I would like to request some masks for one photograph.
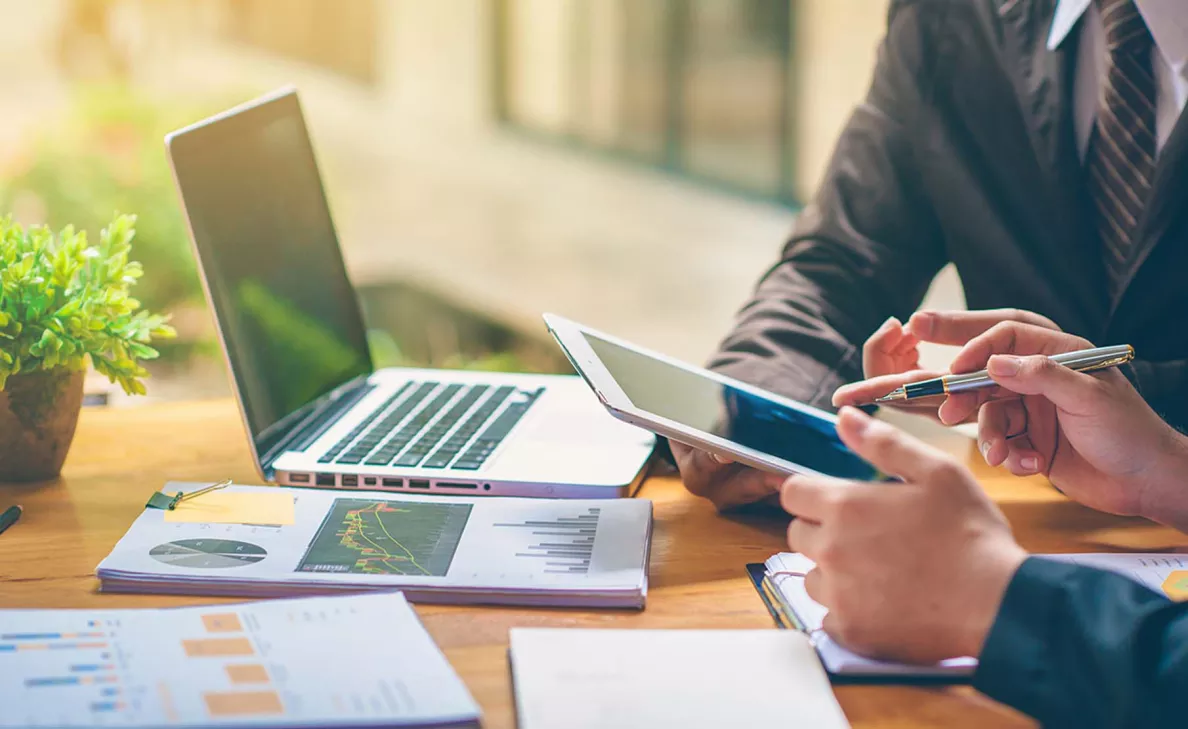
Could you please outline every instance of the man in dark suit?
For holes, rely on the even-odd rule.
[[[1047,727],[1184,727],[1182,697],[1188,693],[1188,603],[1177,603],[1123,576],[1065,562],[1029,557],[1015,541],[1006,520],[963,466],[941,453],[850,407],[840,414],[839,433],[846,444],[882,470],[902,477],[901,484],[847,483],[820,477],[793,477],[783,486],[782,505],[798,517],[788,528],[789,546],[817,563],[804,580],[809,595],[830,610],[823,628],[835,639],[864,654],[892,660],[928,663],[955,656],[978,656],[974,687],[1037,718]],[[1146,517],[1188,532],[1188,499],[1183,498],[1188,462],[1188,438],[1161,420],[1120,372],[1079,373],[1052,363],[1046,355],[1085,348],[1086,340],[1044,327],[1011,322],[998,325],[969,343],[954,364],[987,370],[1003,389],[1019,395],[1029,417],[1021,424],[979,417],[979,436],[991,465],[1016,456],[1020,434],[1030,442],[1023,448],[1058,454],[1039,469],[1068,496],[1103,511]],[[961,409],[976,403],[975,393],[952,396],[948,402]]]
[[[820,189],[800,216],[779,262],[765,275],[711,364],[720,372],[826,408],[836,387],[862,375],[864,339],[886,322],[888,336],[959,343],[979,331],[930,332],[927,317],[917,317],[902,333],[900,323],[916,309],[937,271],[948,262],[957,265],[970,309],[1020,308],[1043,316],[1042,321],[1102,345],[1129,342],[1139,355],[1126,375],[1157,412],[1176,427],[1188,427],[1188,341],[1172,319],[1188,309],[1188,124],[1180,113],[1188,94],[1188,3],[1171,0],[893,0],[870,91],[843,131]],[[771,496],[779,482],[674,444],[674,453],[688,488],[724,506]],[[868,376],[889,374],[912,357],[908,356],[867,357]]]

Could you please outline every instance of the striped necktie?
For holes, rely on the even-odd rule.
[[[1094,204],[1096,229],[1104,246],[1111,298],[1118,293],[1128,270],[1138,224],[1150,196],[1156,157],[1155,118],[1156,83],[1151,63],[1152,37],[1133,0],[1097,0],[1104,25],[1107,51],[1106,73],[1102,81],[1095,128],[1087,154],[1088,186]]]

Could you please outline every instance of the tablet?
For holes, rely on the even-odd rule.
[[[549,313],[544,316],[546,325],[580,375],[614,417],[679,442],[763,470],[778,473],[818,474],[857,480],[882,480],[884,476],[844,445],[836,433],[836,418],[831,414],[701,368],[694,367]]]

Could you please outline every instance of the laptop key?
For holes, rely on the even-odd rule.
[[[463,470],[477,470],[503,441],[539,397],[542,391],[538,390],[521,401],[510,404],[482,433],[470,446],[454,467]]]
[[[369,454],[382,439],[386,436],[426,398],[437,386],[436,382],[418,382],[412,393],[391,410],[365,435],[335,462],[350,465],[358,464]],[[407,383],[403,391],[415,383]]]
[[[410,388],[412,383],[406,382],[399,390],[373,411],[318,459],[318,463],[324,464],[333,462],[351,442],[367,429],[381,413],[385,411],[395,402]]]
[[[480,404],[466,419],[442,446],[422,465],[426,468],[445,468],[492,416],[498,409],[517,388],[511,386],[502,386],[497,388],[488,399]]]
[[[416,442],[411,448],[391,465],[403,467],[413,467],[419,465],[421,461],[458,422],[490,388],[486,385],[478,385],[471,388],[451,406],[449,410],[428,429]]]
[[[388,465],[397,455],[457,394],[464,386],[460,384],[451,384],[445,388],[426,405],[411,417],[392,438],[365,460],[366,465]]]

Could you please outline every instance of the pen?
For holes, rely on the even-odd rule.
[[[994,381],[985,370],[978,372],[940,377],[913,383],[897,388],[885,396],[875,399],[874,403],[884,403],[909,400],[926,397],[944,395],[996,386]],[[1087,372],[1121,365],[1132,360],[1134,356],[1134,349],[1128,344],[1083,350],[1050,356],[1051,361],[1079,372]]]
[[[17,522],[23,512],[21,505],[14,505],[5,511],[0,517],[0,534]]]

